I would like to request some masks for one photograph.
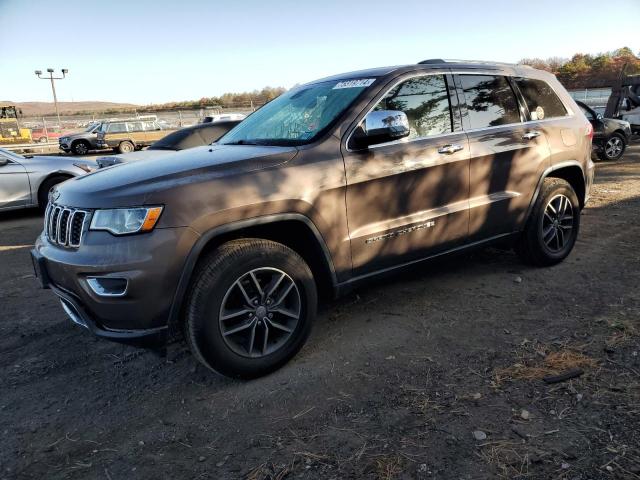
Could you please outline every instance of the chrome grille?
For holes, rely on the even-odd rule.
[[[89,212],[82,210],[53,204],[49,204],[45,212],[44,228],[47,238],[51,243],[68,248],[76,248],[80,246],[85,228],[85,224],[89,216]]]

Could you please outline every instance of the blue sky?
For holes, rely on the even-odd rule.
[[[388,1],[324,0],[320,2],[298,1],[153,1],[141,0],[76,1],[0,0],[0,100],[27,101],[52,101],[49,83],[35,78],[34,69],[69,68],[69,77],[57,84],[59,101],[102,100],[142,104],[192,99],[260,88],[267,85],[287,87],[327,75],[368,67],[411,63],[427,58],[462,58],[515,62],[524,57],[571,56],[574,52],[595,53],[626,46],[640,52],[640,0],[618,0],[609,6],[600,0],[554,0],[444,1],[416,0]]]

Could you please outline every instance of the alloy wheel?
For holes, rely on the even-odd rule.
[[[250,270],[237,279],[226,292],[221,305],[218,317],[220,330],[225,344],[238,355],[253,358],[263,357],[275,352],[285,344],[297,327],[302,313],[302,305],[300,293],[297,286],[291,277],[279,269],[267,267]]]
[[[87,153],[88,151],[86,144],[82,143],[80,143],[75,146],[75,152],[80,155],[83,155]]]
[[[623,142],[621,138],[614,136],[609,139],[606,143],[605,148],[605,153],[608,158],[614,159],[618,157],[621,153],[623,149]]]
[[[560,194],[555,196],[550,200],[545,208],[542,224],[542,239],[547,248],[554,253],[560,252],[570,241],[574,226],[574,220],[573,207],[569,198],[564,195]]]

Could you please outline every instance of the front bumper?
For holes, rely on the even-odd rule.
[[[188,228],[169,228],[155,230],[148,234],[115,237],[106,232],[86,232],[79,249],[68,249],[51,244],[42,234],[31,253],[36,273],[44,288],[49,288],[60,298],[63,308],[72,320],[101,338],[144,347],[161,347],[167,339],[169,314],[174,301],[186,254],[197,239],[197,234]],[[88,279],[94,277],[125,278],[128,283],[126,294],[119,296],[101,295],[90,287]]]

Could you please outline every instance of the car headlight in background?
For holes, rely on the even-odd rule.
[[[153,230],[164,207],[137,207],[135,208],[124,208],[97,210],[94,212],[90,227],[91,230],[105,230],[115,235],[121,235],[145,232]]]

